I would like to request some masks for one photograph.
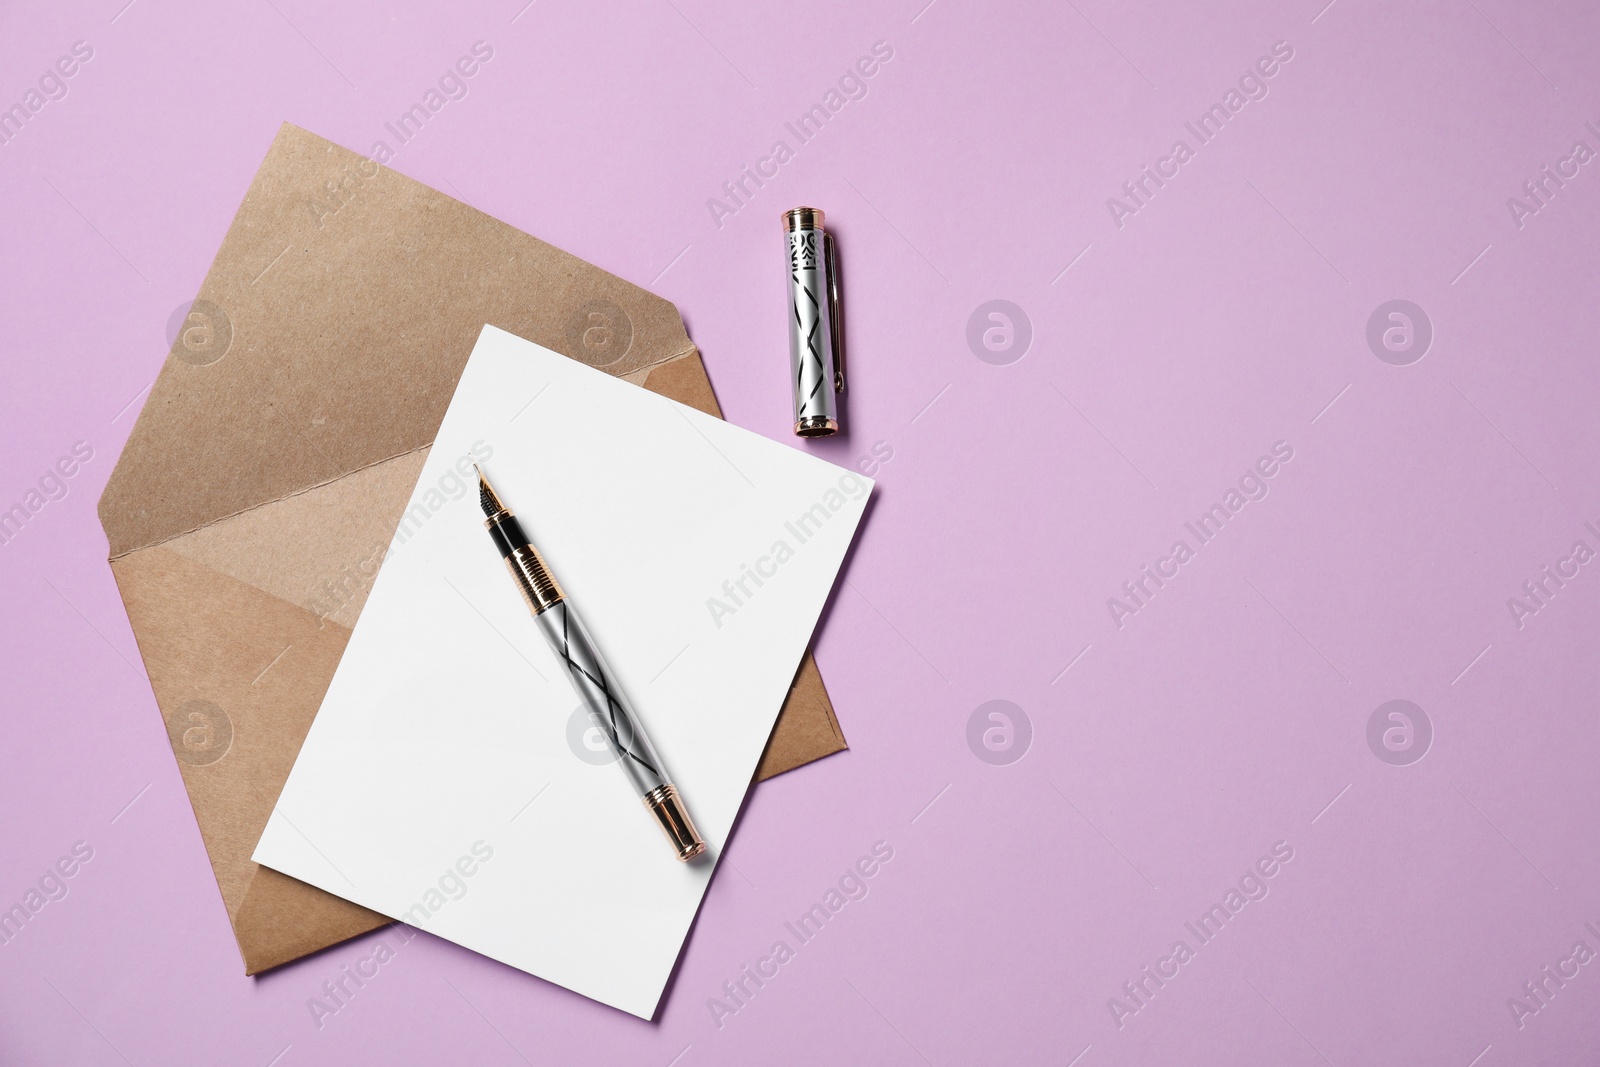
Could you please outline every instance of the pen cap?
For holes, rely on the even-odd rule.
[[[801,437],[823,437],[839,431],[838,396],[845,388],[842,343],[842,322],[839,310],[837,254],[832,237],[824,231],[825,215],[819,208],[800,207],[782,213],[789,267],[787,316],[794,409],[794,432]]]

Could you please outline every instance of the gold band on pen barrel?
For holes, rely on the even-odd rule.
[[[563,600],[565,594],[534,547],[530,544],[515,549],[504,561],[529,607],[535,615],[539,614]]]

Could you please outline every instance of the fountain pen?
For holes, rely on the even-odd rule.
[[[481,504],[487,528],[541,630],[625,774],[668,839],[679,861],[687,861],[706,852],[706,845],[693,824],[676,786],[671,783],[637,716],[604,661],[576,611],[511,511],[504,505],[477,465]]]

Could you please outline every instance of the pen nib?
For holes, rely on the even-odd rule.
[[[479,480],[480,496],[480,504],[486,517],[493,517],[499,514],[508,513],[508,509],[502,503],[480,468],[474,463],[474,468],[477,472]]]

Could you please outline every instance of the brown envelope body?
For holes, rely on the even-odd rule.
[[[389,919],[251,862],[250,856],[325,693],[481,326],[486,322],[717,416],[721,414],[699,356],[672,304],[443,195],[298,128],[284,125],[247,194],[98,505],[112,564],[248,973],[261,972],[384,924]],[[805,657],[756,777],[766,778],[846,747],[814,662]]]

